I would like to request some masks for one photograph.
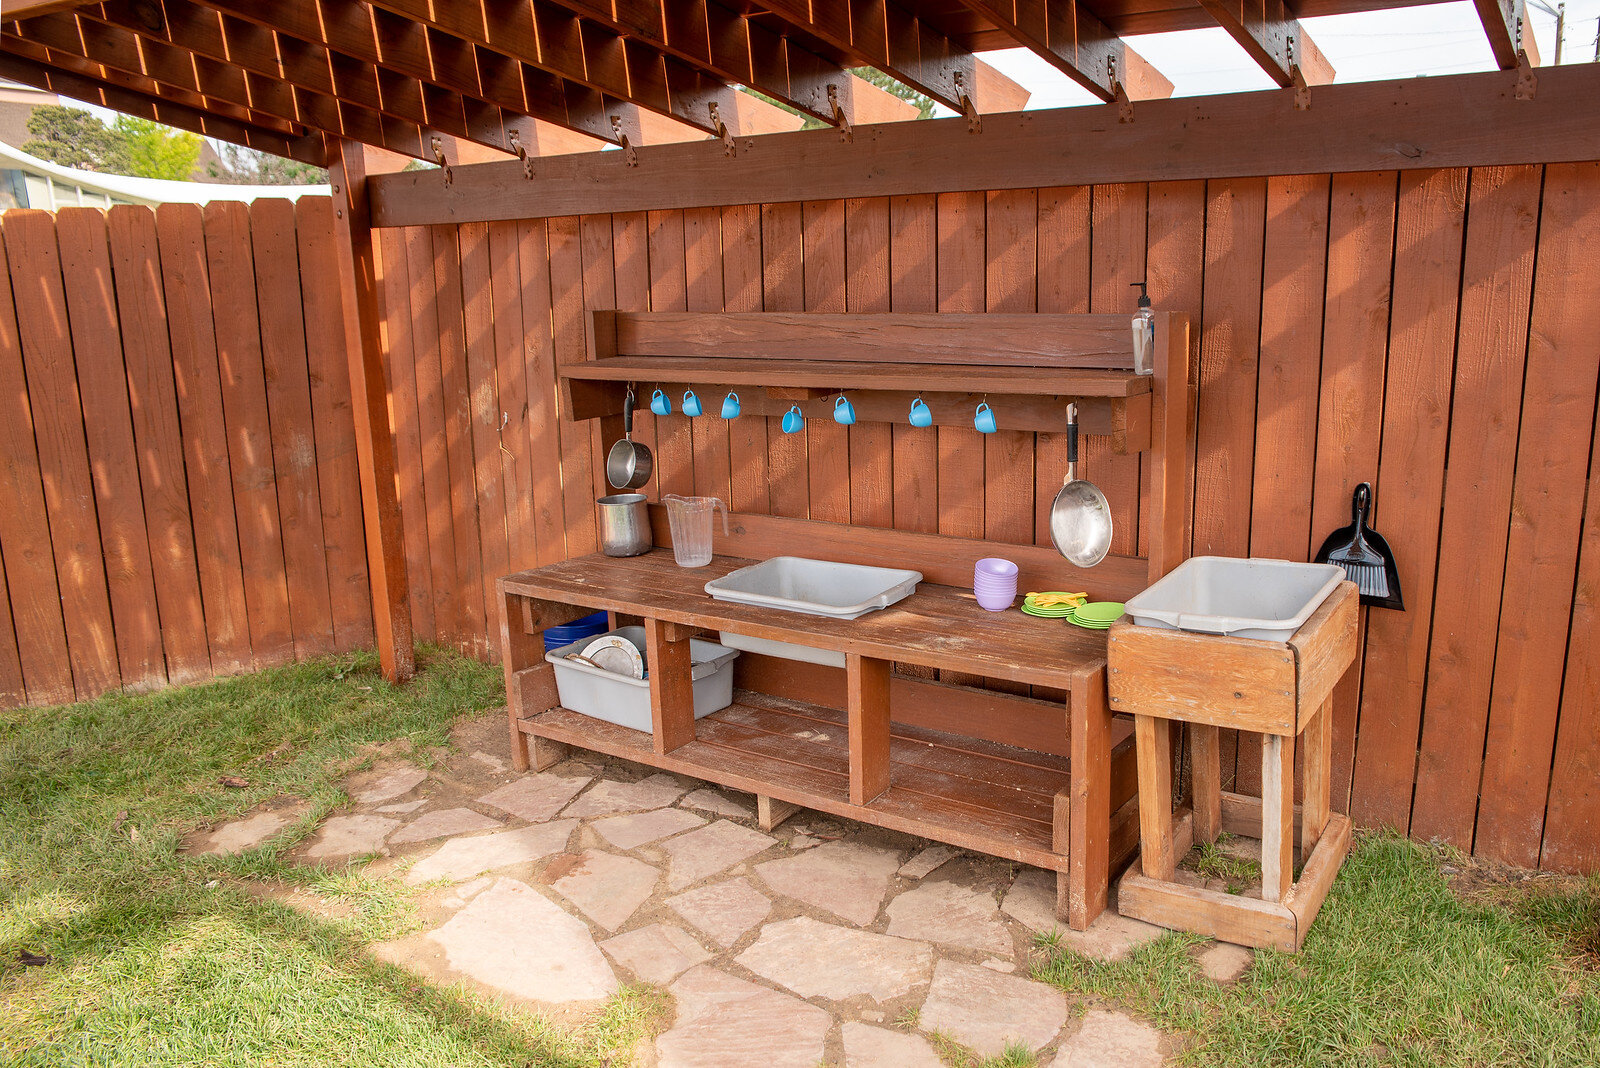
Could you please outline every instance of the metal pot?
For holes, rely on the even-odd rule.
[[[627,389],[623,416],[624,422],[624,438],[611,446],[605,466],[608,482],[615,489],[637,489],[643,487],[649,479],[653,465],[651,450],[647,446],[631,441],[636,396],[634,388],[630,385]]]
[[[612,557],[630,557],[648,552],[653,546],[653,542],[645,495],[636,493],[626,493],[605,496],[597,499],[599,510],[599,530],[602,553]]]

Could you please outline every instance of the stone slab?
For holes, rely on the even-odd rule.
[[[770,847],[776,840],[758,831],[722,819],[701,828],[667,840],[659,847],[670,857],[669,888],[678,890],[724,870]]]
[[[578,820],[564,820],[553,823],[543,824],[475,837],[452,839],[412,867],[406,876],[406,882],[415,885],[437,879],[465,880],[488,871],[535,860],[563,850]]]
[[[1118,1012],[1096,1009],[1087,1012],[1078,1030],[1063,1042],[1050,1068],[1159,1068],[1165,1061],[1160,1049],[1161,1033],[1153,1027]]]
[[[664,808],[646,812],[614,816],[594,821],[591,825],[596,832],[617,848],[632,849],[684,831],[705,825],[707,821],[692,813],[677,808]]]
[[[565,808],[562,816],[589,817],[660,808],[671,804],[684,793],[686,788],[670,775],[659,773],[634,782],[622,782],[606,779],[597,780],[593,786]]]
[[[375,804],[394,800],[413,789],[428,777],[424,769],[408,764],[396,767],[374,769],[353,777],[347,785],[347,792],[355,804]]]
[[[621,927],[652,894],[659,878],[659,870],[639,860],[595,850],[587,850],[574,856],[574,861],[551,885],[593,921],[610,933]]]
[[[375,809],[376,812],[387,814],[407,814],[413,812],[427,804],[427,799],[419,799],[411,801],[382,805]]]
[[[756,814],[753,803],[747,803],[729,797],[721,791],[710,788],[701,788],[690,793],[681,801],[684,806],[708,812],[718,816],[753,819]]]
[[[765,920],[772,907],[771,901],[754,888],[746,878],[736,878],[719,883],[702,886],[667,899],[666,904],[687,921],[725,948],[732,946],[748,931]]]
[[[1198,962],[1204,974],[1215,981],[1225,983],[1236,981],[1248,970],[1255,960],[1254,950],[1229,943],[1217,942],[1199,954]]]
[[[1059,929],[1062,946],[1088,958],[1104,962],[1112,962],[1124,960],[1134,949],[1167,933],[1165,928],[1120,915],[1109,909],[1096,918],[1085,931],[1073,931],[1063,924]]]
[[[402,824],[400,820],[373,814],[352,814],[332,817],[324,823],[304,853],[307,857],[319,859],[354,856],[376,853],[383,849],[386,837]]]
[[[844,1023],[842,1030],[846,1068],[945,1068],[944,1063],[926,1040],[917,1035],[907,1034],[852,1021]]]
[[[300,804],[292,807],[258,812],[224,824],[205,834],[193,836],[187,852],[191,855],[233,855],[258,847],[280,832],[310,809],[308,805]]]
[[[827,843],[800,854],[758,864],[755,871],[774,892],[827,911],[857,926],[870,926],[875,920],[891,879],[900,864],[899,853],[847,839]]]
[[[1067,1019],[1067,1003],[1061,992],[1049,986],[1018,977],[999,974],[980,966],[941,959],[935,967],[932,985],[920,1013],[919,1026],[925,1031],[942,1031],[983,1056],[998,1056],[1009,1043],[1020,1042],[1035,1051],[1052,1041]]]
[[[1045,932],[1068,927],[1055,914],[1057,894],[1055,873],[1028,867],[1021,871],[1005,894],[1000,909],[1034,932]]]
[[[653,924],[611,938],[599,944],[616,962],[629,969],[642,981],[665,986],[684,971],[709,959],[711,955],[692,935],[675,926],[660,924]]]
[[[957,855],[957,850],[947,846],[935,845],[923,849],[900,866],[896,874],[911,879],[922,879]]]
[[[543,822],[549,820],[581,790],[591,781],[586,777],[563,777],[548,773],[538,773],[524,776],[477,799],[481,803],[504,811],[515,817],[532,822]]]
[[[465,807],[440,810],[421,816],[389,836],[389,845],[397,845],[431,840],[440,837],[471,833],[501,827],[499,821]]]
[[[608,961],[596,946],[586,925],[522,882],[501,878],[489,889],[478,895],[440,928],[425,936],[443,948],[450,968],[481,983],[517,997],[552,1004],[599,1001],[612,995],[619,985]]]
[[[882,1002],[906,995],[925,981],[933,958],[932,948],[924,943],[848,928],[802,916],[764,926],[756,942],[738,956],[737,962],[751,971],[806,998],[822,997],[840,1001],[863,995]]]
[[[992,894],[948,882],[928,882],[897,896],[887,907],[889,934],[905,938],[926,940],[1009,957],[1013,951],[1012,938],[1004,925]]]
[[[827,1012],[800,999],[738,979],[704,964],[685,972],[670,988],[678,1006],[675,1025],[655,1040],[659,1068],[797,1068],[815,1068],[823,1059],[825,1039],[833,1021]]]

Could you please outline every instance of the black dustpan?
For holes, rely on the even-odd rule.
[[[1336,564],[1344,568],[1349,576],[1359,587],[1361,604],[1404,611],[1399,578],[1394,555],[1384,538],[1367,526],[1367,516],[1371,502],[1371,485],[1363,482],[1353,492],[1353,523],[1330,534],[1316,555],[1315,562]]]

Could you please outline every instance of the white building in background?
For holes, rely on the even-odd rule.
[[[61,103],[57,95],[0,79],[0,210],[15,208],[55,209],[72,206],[108,207],[118,204],[154,205],[167,202],[202,203],[213,201],[250,201],[267,196],[293,200],[305,195],[328,195],[329,185],[248,186],[205,182],[164,180],[101,173],[62,166],[33,156],[14,146],[27,141],[26,119],[35,106]]]

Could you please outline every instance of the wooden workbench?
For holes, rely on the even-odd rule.
[[[965,590],[925,583],[910,597],[883,611],[847,621],[719,601],[704,592],[705,583],[752,561],[718,557],[707,568],[680,569],[666,550],[626,559],[590,556],[508,576],[499,585],[513,753],[518,769],[548,767],[574,745],[754,793],[768,812],[774,804],[810,808],[1058,872],[1058,911],[1079,930],[1104,908],[1109,873],[1133,851],[1138,836],[1131,732],[1115,729],[1106,696],[1106,635],[1014,613],[985,613]],[[598,609],[643,618],[647,636],[653,728],[649,735],[558,708],[553,667],[544,660],[541,632]],[[705,631],[726,631],[842,652],[846,656],[844,708],[740,688],[731,707],[694,720],[688,638]],[[1059,735],[1058,754],[917,724],[913,709],[897,707],[898,682],[916,689],[906,695],[920,704],[969,704],[975,691],[929,681],[892,678],[893,661],[1064,690],[1065,702],[1015,701],[1034,732]]]

